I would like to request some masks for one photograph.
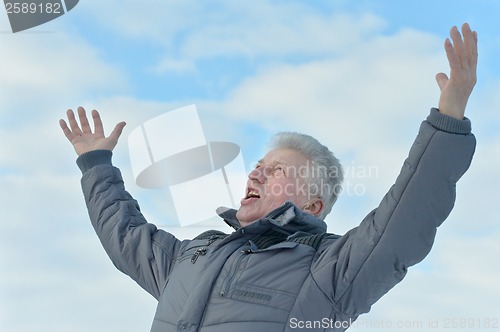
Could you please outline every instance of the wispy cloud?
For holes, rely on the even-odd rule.
[[[52,107],[55,111],[60,112],[56,108],[90,94],[98,95],[119,87],[127,88],[127,79],[125,74],[99,57],[98,51],[91,45],[77,37],[59,33],[10,35],[4,34],[0,36],[4,51],[0,65],[0,85],[2,89],[2,97],[0,101],[0,113],[2,117],[12,119],[15,111],[37,118],[46,117],[45,109]]]

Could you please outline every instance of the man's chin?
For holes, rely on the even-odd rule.
[[[246,226],[254,222],[260,218],[255,214],[248,210],[252,210],[247,207],[243,206],[241,206],[237,212],[236,217],[242,227]]]

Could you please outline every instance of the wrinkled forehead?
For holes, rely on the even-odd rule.
[[[263,165],[272,165],[279,164],[289,166],[294,166],[299,167],[308,164],[309,159],[305,155],[298,151],[294,149],[288,148],[278,148],[270,151],[262,158],[258,162],[258,164]]]

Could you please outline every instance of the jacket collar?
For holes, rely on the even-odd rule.
[[[267,229],[271,228],[289,235],[299,232],[302,232],[312,234],[325,233],[327,229],[327,226],[325,222],[301,210],[291,202],[285,202],[284,204],[269,213],[264,217],[247,226],[243,227],[242,228],[236,216],[236,210],[224,207],[220,207],[216,210],[219,215],[228,225],[237,230],[241,229],[245,229],[245,232],[258,233]]]

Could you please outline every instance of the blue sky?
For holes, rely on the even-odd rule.
[[[480,331],[488,321],[500,320],[499,253],[498,197],[500,153],[500,82],[498,16],[500,5],[497,1],[367,1],[152,1],[110,0],[105,2],[82,1],[69,13],[49,23],[21,33],[11,34],[6,12],[0,10],[0,43],[2,50],[0,69],[0,199],[2,210],[0,244],[0,330],[5,331],[148,331],[155,311],[155,300],[115,269],[106,256],[89,223],[79,185],[80,174],[74,163],[76,156],[57,125],[67,109],[81,106],[100,109],[108,132],[116,122],[124,120],[128,123],[113,159],[122,170],[129,191],[137,198],[148,219],[181,237],[189,238],[205,228],[177,228],[167,191],[147,190],[135,186],[128,154],[127,135],[144,121],[178,107],[196,103],[208,141],[232,141],[240,146],[247,166],[262,156],[264,145],[271,134],[282,129],[311,133],[333,150],[351,172],[346,189],[327,220],[330,232],[342,234],[359,223],[364,216],[376,206],[395,179],[422,120],[437,102],[439,91],[433,75],[448,70],[443,44],[451,26],[469,22],[479,35],[478,83],[468,106],[467,116],[471,119],[478,144],[472,166],[457,186],[456,207],[438,232],[434,248],[424,262],[410,269],[408,276],[363,316],[353,331],[388,331],[388,324],[414,325],[400,330],[414,331],[433,330],[428,322],[437,320],[442,328],[453,319],[473,320],[453,331]],[[365,176],[359,171],[371,167],[377,171]],[[229,232],[222,224],[214,226]]]

